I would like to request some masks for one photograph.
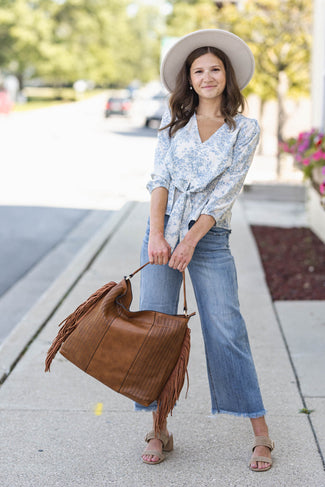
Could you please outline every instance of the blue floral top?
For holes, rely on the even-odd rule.
[[[168,199],[166,213],[169,217],[165,233],[165,237],[173,251],[179,239],[183,239],[188,230],[188,225],[191,220],[196,221],[201,214],[211,215],[215,219],[217,227],[230,229],[231,209],[242,187],[253,157],[259,138],[259,127],[257,121],[238,114],[234,118],[236,122],[236,128],[232,129],[225,123],[206,141],[202,143],[199,132],[195,113],[185,127],[178,130],[171,139],[166,129],[158,133],[158,141],[155,153],[154,170],[150,182],[146,185],[149,192],[158,187],[165,187],[168,191]],[[170,114],[168,110],[162,118],[161,128],[170,122]]]

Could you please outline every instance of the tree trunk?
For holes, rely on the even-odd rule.
[[[23,73],[19,72],[20,73],[16,73],[16,76],[18,80],[19,84],[19,92],[21,92],[23,90],[24,86],[24,78]]]
[[[277,179],[279,179],[281,175],[281,153],[279,143],[283,141],[283,130],[286,119],[285,106],[285,102],[286,96],[288,89],[288,79],[286,73],[280,70],[278,78],[277,96],[278,106],[278,113],[277,136],[277,140],[278,144],[277,151]]]

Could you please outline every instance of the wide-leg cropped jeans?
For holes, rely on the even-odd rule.
[[[229,238],[230,230],[214,227],[200,240],[196,247],[188,268],[193,286],[200,318],[204,342],[212,408],[212,413],[226,413],[253,418],[264,416],[265,412],[247,334],[246,326],[239,307],[237,279],[235,264],[229,248]],[[179,296],[182,279],[182,273],[165,265],[149,265],[142,270],[140,288],[140,309],[158,311],[170,314],[177,314]],[[141,264],[148,262],[149,221],[141,250]],[[135,410],[156,410],[156,402],[147,407],[135,403]],[[165,216],[165,225],[169,219]]]

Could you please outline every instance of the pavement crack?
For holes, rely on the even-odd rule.
[[[306,402],[306,398],[303,394],[299,378],[289,347],[278,313],[277,309],[274,302],[272,302],[274,312],[278,325],[288,356],[295,378],[298,391],[304,408],[308,409]],[[324,471],[325,471],[325,459],[319,443],[315,429],[312,420],[310,413],[307,417],[311,430],[313,434],[317,449],[321,459]]]

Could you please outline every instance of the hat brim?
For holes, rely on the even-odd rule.
[[[198,48],[207,46],[217,48],[223,51],[229,58],[235,72],[237,82],[240,90],[247,86],[253,75],[255,66],[254,57],[249,47],[241,38],[230,32],[218,29],[206,29],[193,32],[183,37],[174,44],[167,52],[163,59],[161,66],[161,81],[168,91],[173,92],[176,86],[176,79],[179,72],[184,63],[191,52]]]

